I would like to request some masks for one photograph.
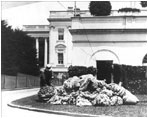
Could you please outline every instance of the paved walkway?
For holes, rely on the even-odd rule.
[[[37,112],[26,110],[15,108],[9,107],[7,104],[14,100],[29,96],[36,94],[38,92],[39,88],[34,88],[36,89],[27,89],[23,90],[7,91],[2,91],[1,94],[1,118],[42,118],[57,117],[62,117],[66,118],[70,116],[66,116],[51,114],[47,113]]]

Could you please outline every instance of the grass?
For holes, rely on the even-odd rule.
[[[81,113],[95,115],[103,115],[119,117],[147,117],[147,95],[137,95],[140,101],[138,104],[134,105],[130,105],[112,106],[103,106],[105,107],[97,106],[86,106],[80,107],[73,105],[54,105],[47,103],[40,102],[37,95],[33,95],[33,96],[28,97],[13,101],[12,103],[17,105],[33,107],[42,109],[51,110],[62,111],[76,113]]]

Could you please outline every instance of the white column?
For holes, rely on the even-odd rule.
[[[52,64],[53,67],[54,63],[54,58],[53,58],[55,51],[54,52],[55,39],[56,35],[54,29],[56,28],[54,26],[50,26],[49,37],[49,64]]]
[[[37,59],[39,59],[39,41],[37,37],[36,40],[36,47],[37,55]]]
[[[45,38],[44,43],[45,44],[44,47],[44,66],[48,65],[47,64],[47,38]]]

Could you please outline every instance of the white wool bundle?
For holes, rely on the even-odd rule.
[[[105,94],[98,94],[94,101],[93,100],[93,105],[103,105],[107,106],[110,105],[110,98]]]
[[[95,77],[91,74],[87,74],[85,75],[80,76],[80,79],[85,79],[90,78],[90,79]]]
[[[113,105],[122,105],[123,103],[123,99],[121,97],[117,96],[113,96],[112,98],[111,96],[111,100],[110,104]]]
[[[83,78],[85,79],[81,79],[80,83],[80,87],[79,90],[82,91],[86,90],[88,86],[88,85],[90,82],[91,81],[90,78]]]
[[[105,94],[109,97],[113,96],[113,91],[111,90],[109,90],[105,88],[106,89],[104,89],[99,93],[101,94]]]
[[[90,101],[86,99],[81,97],[82,96],[78,96],[76,99],[76,106],[91,106],[92,104]]]
[[[78,82],[80,82],[80,78],[79,78],[76,76],[70,78],[65,81],[64,82],[63,87],[67,89],[72,89],[78,87],[80,87],[80,83]]]
[[[139,101],[139,99],[129,91],[127,90],[126,89],[126,94],[123,96],[124,104],[137,104]]]
[[[126,89],[124,87],[120,86],[119,85],[115,83],[112,83],[108,85],[108,89],[112,90],[115,94],[121,97],[123,97],[125,95],[126,91]]]

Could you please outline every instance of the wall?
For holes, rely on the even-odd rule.
[[[72,35],[73,46],[72,61],[72,65],[77,65],[92,66],[96,67],[96,60],[111,60],[115,61],[112,63],[131,65],[142,65],[142,62],[143,58],[147,52],[146,50],[147,42],[146,38],[147,34],[147,27],[146,23],[147,19],[146,15],[141,16],[139,15],[131,15],[125,16],[122,15],[118,16],[112,16],[80,17],[73,17],[72,20],[72,29],[71,27],[70,32]]]
[[[72,20],[72,28],[75,29],[114,29],[121,28],[119,29],[128,28],[146,28],[146,25],[145,25],[147,21],[146,14],[145,15],[145,16],[130,15],[128,16],[121,15],[117,16],[100,16],[96,17],[98,16],[92,17],[73,17]]]
[[[142,65],[142,60],[146,53],[147,53],[146,48],[147,43],[143,40],[146,40],[146,34],[139,34],[135,32],[135,34],[120,34],[122,35],[110,34],[113,36],[111,36],[107,34],[95,35],[96,36],[87,34],[88,38],[89,41],[79,42],[80,41],[73,43],[73,53],[72,64],[75,65],[82,65],[89,66],[91,65],[96,66],[96,60],[114,60],[114,63],[132,65]],[[73,38],[77,40],[85,40],[86,35],[73,35]],[[97,42],[93,42],[92,44],[92,40],[97,40],[97,37],[99,41]],[[138,41],[133,41],[136,40]]]

